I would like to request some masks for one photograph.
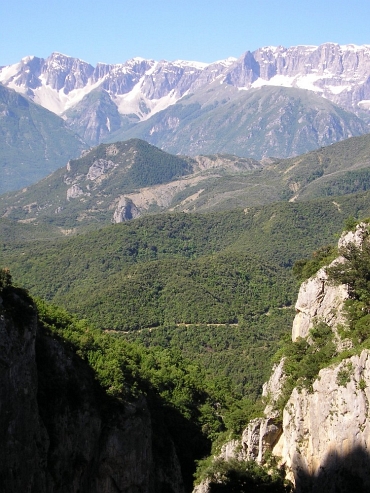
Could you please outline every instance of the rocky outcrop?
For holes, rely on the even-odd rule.
[[[103,175],[109,170],[118,166],[118,165],[114,163],[111,160],[99,159],[95,161],[94,161],[92,165],[89,167],[89,170],[86,176],[86,179],[89,180],[93,181],[97,179]]]
[[[82,188],[75,184],[71,186],[73,187],[68,188],[66,193],[66,197],[67,201],[77,198],[83,195],[84,195]]]
[[[273,449],[274,454],[281,457],[288,471],[291,479],[296,483],[296,492],[321,491],[333,492],[340,491],[370,491],[370,476],[369,472],[370,458],[369,452],[370,444],[370,422],[368,418],[370,390],[370,352],[366,350],[359,355],[351,357],[332,367],[323,369],[314,383],[312,393],[304,389],[294,389],[283,413],[283,432],[279,441]],[[359,489],[348,489],[352,480],[352,485],[362,485]]]
[[[262,462],[267,451],[272,451],[274,446],[281,436],[281,425],[273,418],[267,417],[269,418],[257,418],[251,421],[243,433],[241,442],[244,453],[247,460],[255,460],[260,463]]]
[[[29,492],[46,493],[68,493],[165,492],[182,493],[184,489],[181,470],[173,442],[157,412],[154,419],[148,399],[143,396],[125,402],[109,397],[97,383],[91,368],[61,341],[38,326],[36,313],[31,301],[23,291],[12,288],[5,288],[0,303],[0,427],[1,439],[0,462],[0,490],[9,493]]]
[[[295,485],[297,493],[305,492],[370,491],[370,476],[369,471],[370,459],[369,450],[370,422],[368,418],[370,389],[370,351],[364,350],[361,354],[351,357],[320,371],[310,391],[305,388],[295,388],[283,410],[283,420],[279,439],[271,448],[274,455],[281,458],[281,462],[288,472],[288,477]],[[338,339],[337,326],[346,324],[346,319],[343,313],[343,303],[348,297],[347,285],[331,285],[324,268],[301,285],[296,305],[297,313],[293,323],[292,336],[293,341],[300,337],[309,339],[309,331],[316,322],[324,322],[331,327]],[[352,243],[360,248],[368,234],[367,225],[362,223],[357,226],[355,231],[343,234],[338,243],[339,251]],[[284,365],[282,361],[264,388],[273,394],[276,401],[282,388],[275,385],[282,377]],[[259,445],[256,452],[259,459],[264,448]],[[334,263],[345,262],[344,257],[339,257]],[[265,410],[266,414],[270,413],[272,409],[267,406]],[[262,433],[254,441],[261,441]]]
[[[265,452],[270,451],[285,469],[287,478],[292,482],[296,493],[335,493],[370,492],[370,350],[365,349],[359,354],[343,359],[321,370],[312,385],[312,390],[302,386],[294,388],[279,419],[275,407],[283,390],[286,377],[284,371],[284,358],[274,368],[269,381],[263,385],[263,395],[266,400],[265,417],[252,420],[244,431],[240,440],[234,440],[224,445],[219,457],[224,459],[253,460],[263,464]],[[345,323],[343,304],[348,297],[347,286],[330,284],[324,268],[301,285],[296,306],[297,312],[293,325],[292,339],[305,338],[311,343],[309,332],[316,322],[324,322],[331,327],[338,342],[337,325]],[[338,243],[339,251],[353,244],[360,248],[368,235],[368,225],[361,222],[354,231],[343,234]],[[210,484],[206,481],[195,492],[208,493]],[[344,258],[340,257],[333,262],[345,262]],[[341,350],[340,344],[337,344],[337,351]]]
[[[119,201],[117,206],[114,212],[112,222],[115,223],[119,223],[127,221],[135,218],[140,216],[140,211],[133,202],[133,201],[126,197],[122,197]]]
[[[345,324],[345,318],[342,311],[344,301],[348,298],[348,291],[345,285],[335,286],[329,283],[325,268],[321,268],[316,274],[301,285],[295,307],[297,312],[293,322],[292,335],[293,343],[300,337],[305,338],[309,337],[309,332],[316,322],[323,322],[334,328],[339,324]]]

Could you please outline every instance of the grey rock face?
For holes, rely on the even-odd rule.
[[[271,451],[282,434],[282,429],[280,424],[278,424],[274,418],[256,418],[249,423],[248,427],[244,430],[241,443],[247,460],[253,459],[260,463],[262,462],[267,451]]]
[[[0,321],[0,427],[1,439],[0,462],[0,490],[9,493],[29,492],[46,493],[114,493],[118,491],[152,493],[161,492],[184,493],[180,467],[172,440],[163,428],[161,438],[161,457],[158,456],[158,446],[153,446],[157,439],[152,417],[146,398],[140,397],[129,402],[112,402],[98,385],[90,368],[72,351],[38,326],[35,310],[27,296],[11,289],[0,301],[1,316]]]
[[[370,487],[369,462],[369,430],[370,424],[368,418],[370,374],[370,351],[364,351],[359,355],[344,361],[334,367],[321,370],[318,378],[313,385],[313,393],[309,393],[305,390],[294,390],[284,410],[283,419],[283,433],[279,443],[274,449],[274,453],[280,456],[291,473],[297,487],[297,492],[310,491],[350,491],[347,481],[352,479],[352,484],[362,484],[356,491],[366,492]],[[339,377],[344,370],[348,376],[345,382]]]
[[[181,63],[161,61],[156,66],[152,73],[145,76],[142,86],[142,93],[149,99],[159,99],[168,95],[172,90],[178,99],[181,98],[191,85],[198,77],[202,70],[193,67],[183,66]]]
[[[295,486],[295,493],[335,493],[339,491],[349,493],[353,491],[364,493],[370,491],[370,427],[369,414],[370,392],[370,351],[366,349],[359,354],[352,356],[321,370],[313,384],[313,388],[311,392],[304,388],[294,388],[283,411],[283,423],[275,421],[276,415],[272,410],[281,393],[284,380],[284,359],[275,367],[269,380],[264,386],[262,394],[270,399],[264,411],[266,417],[252,420],[244,431],[240,441],[231,441],[223,446],[223,458],[252,459],[262,463],[265,452],[269,450],[280,460],[280,464],[285,467],[286,476]],[[342,309],[344,300],[349,296],[346,286],[333,286],[328,284],[327,276],[324,269],[320,269],[317,274],[301,285],[296,306],[298,313],[294,321],[292,335],[293,340],[299,337],[307,338],[315,320],[327,322],[335,333],[337,324],[344,321]],[[368,236],[367,224],[359,224],[355,231],[343,234],[339,241],[339,247],[344,248],[353,242],[359,248]],[[209,491],[209,483],[205,482],[193,491],[203,493]],[[344,258],[339,258],[334,262],[342,262]]]
[[[67,200],[74,199],[79,197],[84,194],[83,190],[77,185],[75,184],[67,190]]]
[[[248,51],[245,55],[238,59],[238,62],[234,64],[227,74],[224,81],[231,85],[239,87],[250,87],[260,76],[260,66],[254,57],[252,53]]]
[[[295,306],[297,313],[293,322],[292,335],[292,340],[296,341],[298,337],[305,338],[309,337],[309,330],[313,327],[315,322],[323,322],[334,328],[338,323],[345,324],[345,318],[342,311],[344,302],[348,297],[348,291],[346,285],[335,286],[328,283],[328,277],[324,268],[319,270],[317,274],[302,284],[299,292],[297,301]]]
[[[117,166],[118,165],[109,160],[101,159],[99,159],[95,161],[94,162],[92,166],[91,165],[85,179],[94,181],[95,180],[107,172],[108,170],[113,168]]]
[[[36,315],[28,299],[14,293],[9,296],[9,302],[17,308],[20,320],[14,319],[6,314],[3,309],[7,303],[1,298],[0,305],[2,313],[0,317],[0,409],[1,459],[0,489],[9,493],[24,491],[45,491],[44,486],[46,479],[45,471],[38,467],[40,463],[45,465],[47,449],[49,445],[45,430],[39,419],[37,399],[37,368],[35,360]]]
[[[45,84],[58,91],[63,88],[64,93],[67,94],[75,89],[83,88],[87,83],[93,73],[94,69],[91,65],[78,59],[75,59],[58,53],[54,53],[44,61],[42,68],[42,75],[45,80]]]
[[[115,223],[119,223],[127,221],[135,218],[140,216],[140,211],[133,202],[128,198],[124,197],[119,200],[119,202],[114,212],[112,222]]]
[[[94,82],[101,82],[103,88],[113,95],[121,95],[129,93],[146,73],[151,70],[151,69],[155,63],[153,60],[133,59],[124,64],[118,65],[98,65],[94,73]]]

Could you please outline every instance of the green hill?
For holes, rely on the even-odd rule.
[[[259,162],[254,160],[227,155],[199,156],[193,159],[188,157],[171,155],[143,141],[137,139],[111,144],[103,144],[85,153],[81,158],[70,161],[67,167],[58,170],[38,183],[26,189],[0,196],[0,216],[37,225],[53,226],[55,232],[66,234],[127,220],[142,215],[168,211],[201,212],[253,207],[282,200],[299,201],[322,197],[331,197],[366,191],[370,186],[370,134],[348,139],[290,159],[270,159]]]
[[[113,144],[102,144],[85,152],[79,159],[70,160],[67,166],[56,171],[28,189],[0,196],[1,215],[11,219],[51,223],[56,227],[69,228],[94,226],[98,223],[108,224],[112,222],[113,213],[121,195],[143,187],[148,187],[170,182],[177,178],[188,175],[192,172],[192,160],[171,155],[143,141],[133,139],[126,142],[120,142]]]

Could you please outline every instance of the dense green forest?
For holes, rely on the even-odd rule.
[[[191,358],[184,357],[180,348],[159,346],[147,347],[138,342],[129,342],[117,334],[107,333],[70,314],[63,309],[39,299],[32,299],[23,288],[13,286],[10,272],[6,269],[0,269],[0,314],[4,320],[10,320],[14,330],[22,330],[23,325],[35,320],[35,310],[37,314],[38,330],[36,337],[37,360],[45,371],[49,357],[44,337],[52,337],[64,345],[92,368],[96,380],[109,398],[100,396],[107,414],[112,407],[119,405],[128,406],[144,395],[156,424],[160,423],[173,439],[187,486],[190,491],[196,462],[210,453],[212,443],[214,451],[227,439],[240,432],[250,419],[261,413],[261,403],[246,399],[236,391],[230,378],[215,376]],[[282,477],[276,472],[271,476],[260,466],[250,464],[245,472],[239,471],[241,478],[255,484],[284,487]],[[47,391],[49,400],[59,395],[62,380],[55,371],[45,376],[41,371],[41,393],[39,398],[44,399],[43,392]],[[62,389],[73,400],[79,400],[71,381],[70,386]],[[155,427],[153,433],[157,440],[161,439]],[[205,473],[211,472],[207,467]],[[290,491],[284,488],[280,491]]]
[[[98,327],[108,331],[119,331],[120,337],[132,341],[139,341],[147,347],[175,348],[214,375],[230,378],[240,395],[254,399],[260,394],[263,381],[268,377],[277,342],[284,334],[290,334],[298,283],[292,272],[293,264],[321,246],[336,243],[346,217],[370,215],[370,196],[365,193],[351,196],[297,203],[280,203],[254,208],[203,214],[167,214],[150,216],[68,238],[47,238],[47,230],[36,239],[31,225],[18,225],[13,230],[7,220],[0,221],[1,239],[1,264],[10,268],[15,281],[25,286],[31,293],[64,307]]]

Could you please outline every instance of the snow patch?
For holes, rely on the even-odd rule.
[[[351,90],[351,86],[350,85],[344,86],[336,86],[328,85],[324,87],[327,89],[333,94],[337,95],[345,91],[347,91]]]
[[[368,110],[370,109],[370,100],[363,100],[359,102],[358,105],[360,108]]]
[[[207,63],[193,61],[177,60],[176,60],[172,62],[170,62],[170,63],[176,66],[187,67],[191,67],[195,68],[199,70],[202,70],[211,64]]]
[[[258,88],[264,86],[296,87],[302,89],[309,90],[318,93],[323,93],[323,89],[314,84],[319,80],[323,78],[315,74],[309,74],[304,76],[296,76],[294,77],[282,75],[276,75],[268,80],[260,78],[253,82],[251,86],[253,88]]]
[[[8,66],[3,67],[0,71],[0,82],[6,82],[10,79],[11,79],[18,74],[22,67],[22,62],[18,62],[18,63]]]
[[[112,95],[113,100],[117,106],[119,113],[123,115],[132,114],[137,115],[140,119],[142,121],[146,120],[156,113],[176,103],[180,98],[175,93],[175,89],[165,96],[159,99],[148,99],[140,92],[141,84],[144,78],[144,76],[135,86],[131,92],[123,95]],[[149,109],[148,113],[143,113],[140,107],[144,104]]]
[[[61,116],[61,114],[82,100],[84,96],[101,85],[104,79],[101,79],[94,83],[90,81],[82,88],[75,89],[67,94],[65,94],[63,88],[58,91],[54,89],[49,85],[46,84],[46,79],[43,73],[40,78],[42,85],[34,90],[34,102]]]

